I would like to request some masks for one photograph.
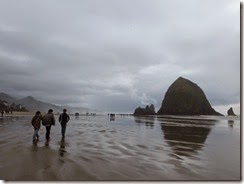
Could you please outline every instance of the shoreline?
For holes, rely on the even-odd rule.
[[[185,119],[191,119],[195,118],[198,119],[202,119],[212,117],[219,117],[221,116],[209,115],[146,115],[136,116],[132,114],[125,114],[127,115],[119,114],[114,114],[119,117],[122,116],[122,117],[126,116],[143,117],[151,117],[156,118],[154,117],[161,118],[170,118],[176,119],[174,118]],[[36,112],[28,111],[30,112],[25,112],[13,111],[13,113],[7,113],[9,114],[4,113],[3,116],[0,115],[0,117],[6,117],[21,116],[34,116]],[[93,115],[79,114],[80,115],[76,117],[83,116],[107,116],[107,114],[97,114]],[[227,118],[240,118],[240,115],[232,116],[225,115],[220,117]],[[41,112],[42,115],[44,115],[48,112]],[[54,113],[54,115],[60,115],[60,113]],[[74,114],[68,114],[71,116],[77,116]]]
[[[34,117],[35,113],[36,112],[24,112],[14,111],[11,113],[4,113],[3,116],[0,115],[0,117],[5,117],[18,116],[32,116],[33,115]]]

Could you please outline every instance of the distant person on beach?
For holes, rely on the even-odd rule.
[[[54,125],[55,125],[55,118],[53,114],[53,110],[51,109],[49,109],[47,115],[46,113],[43,117],[42,123],[46,128],[46,140],[49,141],[50,139],[50,134],[51,126]]]
[[[65,109],[63,109],[63,113],[61,115],[60,113],[59,120],[59,121],[61,125],[61,129],[62,139],[66,138],[65,137],[66,126],[68,122],[70,119],[69,115],[66,113],[68,111]]]
[[[37,111],[34,117],[32,118],[31,123],[34,128],[33,141],[33,142],[35,141],[39,141],[39,137],[38,132],[41,126],[42,116],[40,111]]]

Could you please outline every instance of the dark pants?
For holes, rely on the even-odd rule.
[[[62,137],[65,137],[66,128],[66,124],[68,123],[61,122],[61,129]]]
[[[50,126],[46,126],[46,139],[49,139],[50,137],[51,124]]]

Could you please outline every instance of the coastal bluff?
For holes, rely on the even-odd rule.
[[[198,85],[194,83],[189,80],[182,77],[179,77],[177,80],[172,83],[166,92],[160,108],[157,113],[159,115],[222,115],[214,110],[211,106],[205,95],[203,91]]]

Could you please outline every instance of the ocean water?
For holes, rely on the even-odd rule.
[[[114,119],[110,119],[107,115],[98,115],[96,116],[81,116],[77,117],[71,116],[71,119],[67,126],[65,141],[61,141],[61,128],[58,122],[51,128],[51,140],[47,145],[45,141],[45,128],[42,126],[39,132],[40,140],[37,145],[33,145],[32,140],[33,129],[30,123],[31,116],[7,117],[0,118],[0,179],[7,180],[104,180],[128,181],[143,180],[164,180],[241,180],[241,154],[240,117],[191,116],[187,117],[173,116],[143,117],[126,116],[116,115]],[[47,176],[44,171],[40,174],[42,166],[47,168],[52,166],[38,165],[37,161],[27,161],[36,157],[44,148],[46,150],[45,154],[50,153],[49,162],[57,163],[57,169],[62,164],[62,170],[50,170]],[[22,177],[24,171],[21,175],[18,169],[11,170],[11,168],[25,167],[24,162],[29,164],[33,173]],[[24,153],[21,155],[30,155],[22,163],[20,153]],[[45,155],[40,162],[45,163]],[[61,174],[66,170],[66,175]],[[41,153],[37,157],[42,157]],[[50,175],[51,171],[54,175]]]

